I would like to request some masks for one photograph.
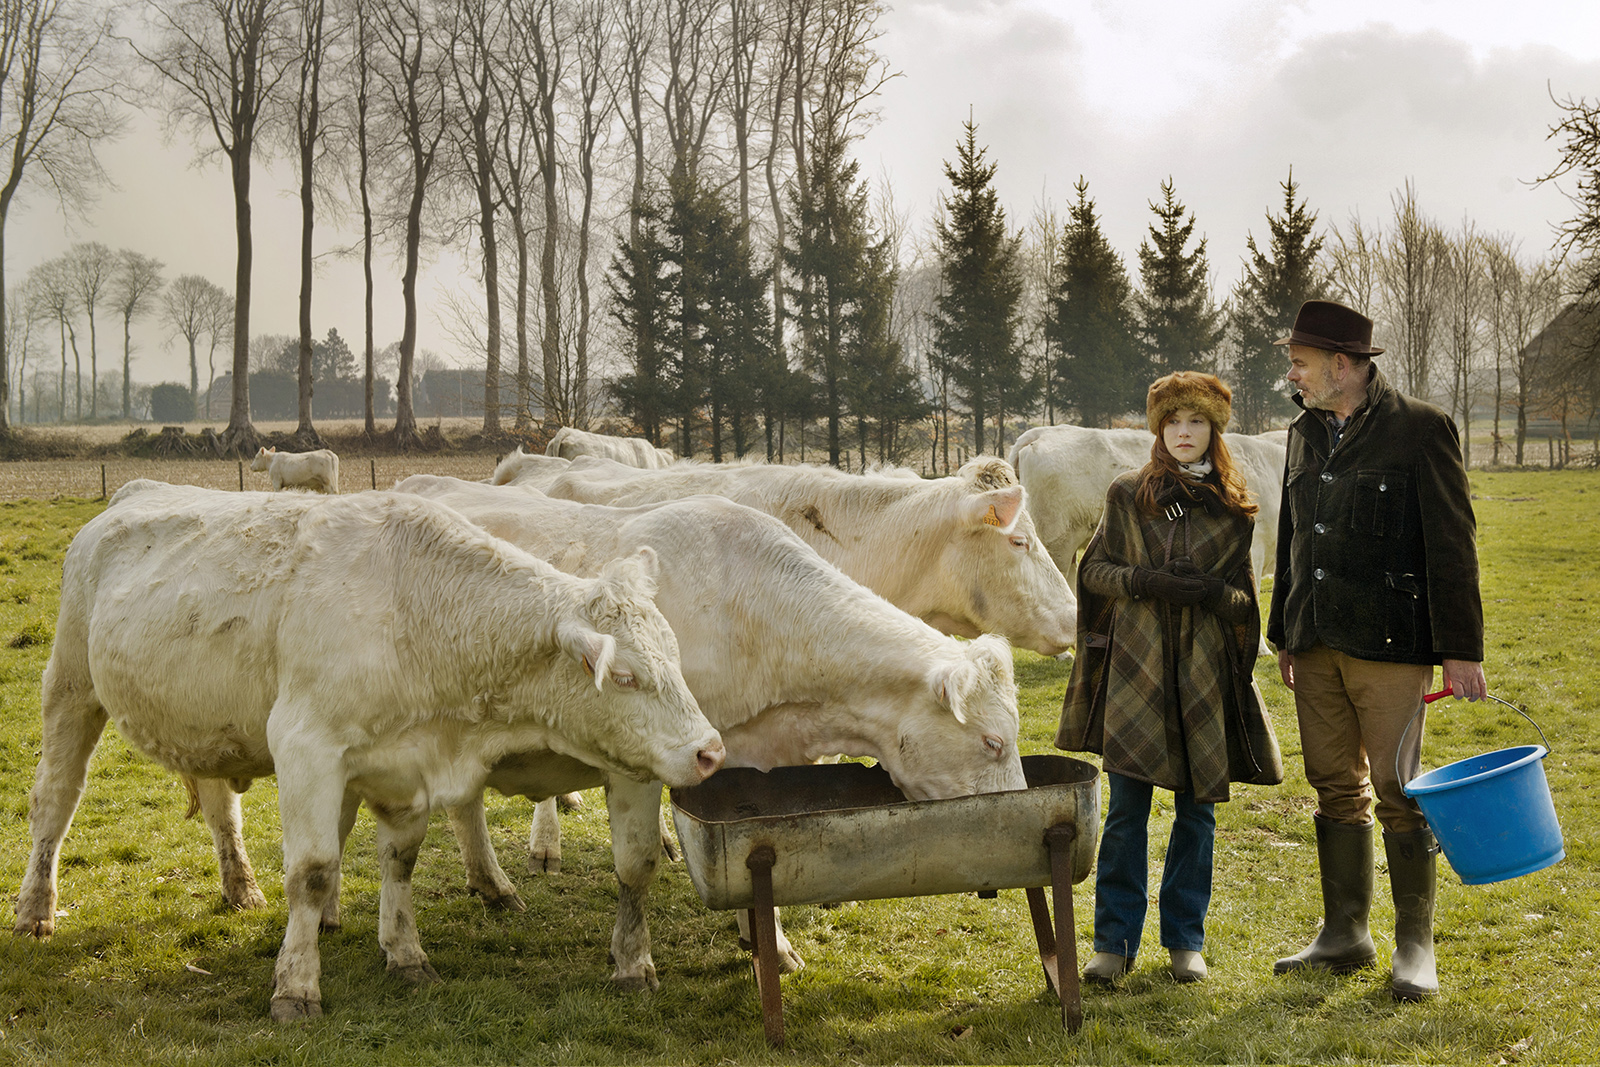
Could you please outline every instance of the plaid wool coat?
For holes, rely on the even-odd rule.
[[[1260,636],[1260,615],[1249,555],[1254,519],[1225,509],[1210,486],[1193,493],[1174,489],[1184,514],[1175,519],[1141,515],[1135,501],[1140,471],[1121,475],[1108,490],[1104,514],[1079,566],[1077,651],[1055,743],[1060,749],[1101,753],[1105,769],[1209,802],[1228,801],[1230,781],[1277,785],[1282,779],[1281,755],[1262,698],[1252,677]],[[1185,556],[1204,572],[1222,577],[1227,583],[1222,603],[1214,610],[1133,597],[1131,583],[1134,566],[1159,569],[1170,560]]]

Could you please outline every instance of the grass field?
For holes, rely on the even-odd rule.
[[[1443,866],[1436,928],[1443,995],[1422,1005],[1397,1005],[1387,992],[1391,913],[1381,872],[1374,916],[1381,968],[1351,977],[1270,975],[1272,960],[1304,944],[1320,917],[1310,812],[1290,703],[1268,658],[1257,669],[1284,747],[1288,779],[1280,788],[1242,787],[1218,811],[1217,879],[1208,929],[1209,981],[1182,987],[1165,975],[1153,910],[1137,972],[1114,991],[1087,990],[1083,1030],[1065,1035],[1045,991],[1021,892],[788,909],[784,921],[808,968],[784,980],[788,1049],[767,1049],[747,955],[738,949],[731,914],[705,910],[680,864],[667,866],[653,893],[650,917],[662,989],[650,996],[612,990],[606,956],[615,899],[603,805],[596,791],[583,811],[565,817],[565,869],[555,876],[522,874],[529,804],[491,797],[490,830],[529,911],[495,913],[467,894],[449,828],[438,819],[417,867],[418,925],[443,984],[415,989],[387,975],[376,939],[377,882],[371,819],[363,813],[346,853],[343,930],[322,937],[324,1018],[283,1028],[268,1021],[270,982],[284,920],[275,790],[262,780],[245,797],[248,841],[269,907],[235,914],[221,904],[210,838],[200,821],[184,821],[181,785],[107,732],[91,765],[88,789],[63,851],[58,934],[46,942],[0,935],[0,1063],[318,1064],[615,1063],[1007,1063],[1298,1062],[1571,1063],[1600,1061],[1595,973],[1600,957],[1599,746],[1592,726],[1600,678],[1599,477],[1587,472],[1476,474],[1491,691],[1527,707],[1554,749],[1545,763],[1569,850],[1564,863],[1514,881],[1468,888]],[[14,896],[28,848],[27,796],[39,750],[38,686],[54,624],[62,554],[73,532],[103,505],[73,496],[0,503],[0,894]],[[1425,765],[1530,741],[1533,729],[1512,712],[1446,701],[1430,712]],[[1049,751],[1070,665],[1017,652],[1025,753]],[[1088,953],[1093,890],[1076,887],[1080,953]]]

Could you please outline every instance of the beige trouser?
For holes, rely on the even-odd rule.
[[[1307,780],[1317,792],[1319,813],[1328,820],[1350,826],[1370,823],[1372,799],[1377,796],[1377,818],[1390,833],[1408,833],[1427,825],[1415,801],[1403,795],[1402,784],[1418,773],[1425,714],[1415,716],[1398,762],[1402,779],[1396,779],[1396,751],[1433,678],[1433,666],[1363,660],[1320,645],[1293,655],[1294,693]]]

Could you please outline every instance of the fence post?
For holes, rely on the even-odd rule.
[[[374,490],[376,489],[375,466],[375,459],[369,459],[369,463],[371,472],[371,485]]]
[[[242,459],[238,463],[238,471],[239,489],[242,493],[244,489],[243,476],[243,468]]]

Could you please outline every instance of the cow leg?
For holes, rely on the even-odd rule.
[[[321,1016],[320,986],[319,925],[330,895],[336,895],[339,881],[340,844],[339,835],[345,784],[342,768],[326,747],[308,737],[303,744],[281,745],[274,728],[281,711],[276,707],[269,718],[268,732],[278,773],[280,813],[283,833],[285,893],[288,913],[285,935],[275,968],[271,1013],[276,1022]]]
[[[610,979],[622,988],[658,990],[659,984],[651,954],[646,909],[649,890],[655,876],[661,852],[660,803],[661,783],[653,781],[643,784],[618,776],[607,782],[606,795],[612,839],[614,865],[619,887],[618,912],[611,943],[611,956],[615,969]]]
[[[32,847],[17,898],[14,932],[44,938],[53,934],[56,908],[59,850],[86,785],[88,763],[108,718],[85,674],[64,670],[53,655],[45,674],[42,698],[42,736],[41,753],[30,798],[30,823]]]
[[[530,829],[528,869],[530,873],[558,873],[561,869],[561,837],[556,798],[550,797],[537,803]]]
[[[223,779],[186,777],[195,801],[212,835],[219,866],[222,894],[225,902],[236,910],[246,910],[265,906],[266,900],[258,884],[242,837],[242,805],[240,795]]]
[[[499,864],[488,831],[482,792],[470,800],[449,808],[448,812],[466,871],[468,891],[478,894],[487,904],[520,912],[527,910],[515,887]]]
[[[340,895],[342,884],[342,854],[359,812],[361,801],[355,792],[347,789],[342,802],[338,830],[339,853],[341,862],[334,870],[333,888],[324,903],[319,923],[320,929],[325,932],[338,931],[342,926],[340,907]]]
[[[439,977],[422,948],[416,926],[412,888],[412,876],[419,849],[427,830],[427,814],[425,810],[412,812],[387,812],[378,821],[378,851],[382,877],[380,899],[379,942],[386,954],[388,971],[414,983],[437,982]]]
[[[774,925],[776,937],[776,955],[779,974],[788,974],[798,972],[806,965],[788,940],[782,927],[780,909],[774,909]],[[736,910],[740,947],[748,949],[754,944],[752,933],[749,926],[748,909],[741,908]]]

